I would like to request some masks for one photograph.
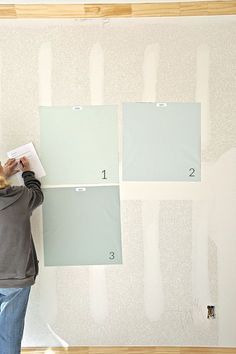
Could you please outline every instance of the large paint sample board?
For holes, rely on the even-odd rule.
[[[200,104],[196,103],[127,103],[123,105],[123,180],[128,181],[199,181],[201,176],[200,111]]]
[[[117,112],[116,106],[76,106],[74,107],[40,107],[41,135],[41,156],[44,167],[47,172],[47,176],[43,180],[44,184],[51,185],[78,184],[111,184],[119,182],[118,163],[118,135]]]
[[[44,234],[44,245],[45,265],[50,266],[115,264],[122,264],[121,235],[119,186],[113,186],[85,187],[65,188],[50,188],[44,189],[44,194],[45,198],[43,206]]]

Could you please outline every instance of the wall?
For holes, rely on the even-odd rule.
[[[5,20],[0,23],[0,156],[2,161],[7,151],[21,144],[32,141],[40,152],[39,105],[116,104],[120,107],[122,102],[137,101],[183,102],[197,101],[202,103],[202,183],[121,183],[122,236],[124,264],[115,266],[43,267],[42,214],[40,209],[35,212],[32,219],[32,227],[40,262],[40,276],[32,290],[23,345],[31,346],[106,345],[159,345],[236,346],[235,286],[236,259],[235,255],[236,159],[235,81],[236,73],[236,25],[235,16],[222,17],[125,20],[66,20],[62,21],[30,20]],[[216,306],[216,320],[206,320],[206,307],[209,303]]]

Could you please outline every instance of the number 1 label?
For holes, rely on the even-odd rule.
[[[107,179],[106,174],[106,170],[104,170],[102,171],[103,175],[103,178],[101,179]]]

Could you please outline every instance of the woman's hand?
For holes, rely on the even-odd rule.
[[[30,171],[30,163],[28,159],[24,156],[20,159],[20,163],[19,163],[21,171],[23,172]]]
[[[9,178],[10,177],[16,173],[19,172],[18,165],[18,161],[17,163],[16,159],[12,158],[10,160],[9,158],[5,164],[4,163],[3,170],[5,178]]]

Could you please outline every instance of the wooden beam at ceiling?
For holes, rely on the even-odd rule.
[[[0,19],[14,19],[59,18],[63,19],[70,18],[124,18],[147,17],[200,16],[225,15],[236,15],[236,0],[222,1],[207,1],[185,2],[146,3],[137,3],[91,4],[8,4],[0,4]]]
[[[95,347],[82,347],[60,348],[28,348],[23,349],[22,354],[46,354],[51,350],[53,354],[59,354],[63,353],[72,354],[235,354],[235,348],[205,347],[158,347],[154,346],[132,347],[133,346],[125,347]]]

